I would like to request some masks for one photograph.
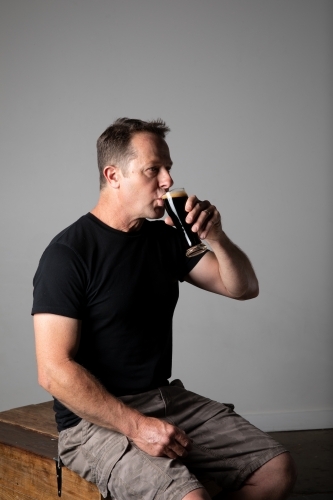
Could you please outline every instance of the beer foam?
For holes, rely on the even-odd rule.
[[[162,199],[167,199],[168,197],[175,198],[182,197],[186,197],[188,196],[185,190],[184,190],[178,189],[180,190],[171,191],[173,192],[168,192],[162,196]]]

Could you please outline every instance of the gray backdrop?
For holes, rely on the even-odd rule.
[[[173,160],[175,184],[219,206],[227,234],[249,255],[260,279],[261,292],[257,300],[241,303],[209,294],[182,283],[181,296],[174,323],[174,377],[181,377],[187,387],[223,402],[234,402],[238,411],[265,430],[317,428],[333,426],[332,375],[332,216],[331,207],[332,155],[332,0],[2,0],[0,17],[1,69],[1,191],[0,410],[51,399],[37,384],[31,312],[32,279],[42,252],[54,235],[93,207],[98,197],[98,178],[95,155],[95,140],[116,117],[164,118],[172,129],[168,139]]]

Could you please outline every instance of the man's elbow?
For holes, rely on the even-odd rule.
[[[52,385],[51,378],[48,373],[47,370],[40,368],[38,370],[38,384],[45,390],[50,393],[52,393]]]
[[[252,299],[258,297],[259,293],[259,287],[258,285],[255,289],[250,291],[248,295],[245,299],[246,300]]]
[[[244,294],[239,297],[234,297],[237,299],[235,300],[243,301],[252,299],[256,298],[259,294],[259,285],[257,282],[256,285],[247,290]]]

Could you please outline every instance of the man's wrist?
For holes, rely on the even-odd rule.
[[[219,235],[214,238],[209,238],[209,237],[205,239],[209,245],[213,247],[215,243],[223,247],[227,248],[230,244],[230,240],[224,231],[221,228]]]
[[[118,426],[118,430],[129,438],[134,440],[139,433],[139,429],[146,418],[144,415],[137,410],[123,404],[120,417],[121,425]]]

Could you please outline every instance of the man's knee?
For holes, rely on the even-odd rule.
[[[297,478],[297,473],[295,464],[293,459],[289,453],[285,452],[277,456],[270,460],[252,474],[248,480],[247,484],[253,484],[251,485],[261,486],[262,489],[274,491],[281,491],[281,498],[283,498],[283,494],[291,492]]]
[[[211,498],[206,490],[202,488],[194,490],[193,490],[184,497],[183,496],[183,500],[211,500]]]
[[[287,452],[275,457],[277,460],[276,466],[277,474],[283,482],[288,491],[291,491],[296,481],[297,477],[297,472],[296,465],[290,453]]]

